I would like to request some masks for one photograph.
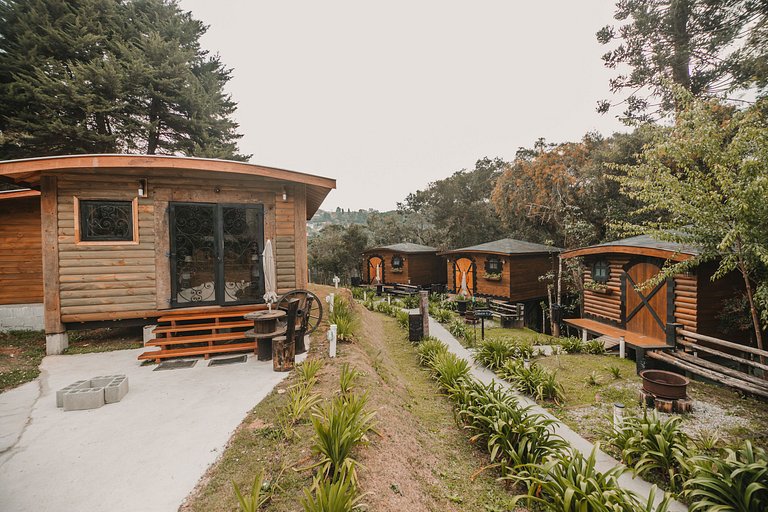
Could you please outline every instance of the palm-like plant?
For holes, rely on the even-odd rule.
[[[467,377],[470,369],[467,361],[459,357],[452,353],[446,351],[437,353],[431,358],[430,366],[437,381],[439,386],[445,390],[448,390],[456,386],[459,381]]]
[[[250,494],[243,495],[238,485],[233,481],[233,486],[240,508],[241,512],[256,512],[271,498],[270,494],[264,492],[264,472],[263,468],[255,477],[252,485]]]
[[[727,448],[723,457],[699,456],[691,460],[692,477],[686,482],[684,494],[691,504],[690,512],[714,511],[719,512],[760,512],[768,510],[768,457],[763,449],[753,448],[751,442],[747,441],[736,451]]]
[[[433,358],[439,353],[448,352],[448,347],[443,342],[434,338],[433,338],[422,341],[418,346],[417,351],[420,364],[424,366],[430,366]]]
[[[473,353],[476,361],[492,370],[498,369],[509,359],[515,356],[516,348],[514,344],[505,339],[492,338],[488,338],[480,343]]]
[[[551,400],[558,404],[562,404],[565,400],[564,387],[557,381],[556,372],[544,371],[534,393],[537,400]]]
[[[313,488],[315,492],[313,497],[312,492],[308,489],[304,489],[304,496],[300,501],[305,512],[351,512],[360,508],[362,496],[358,496],[355,486],[349,479],[343,477],[336,480],[323,480],[317,481]]]

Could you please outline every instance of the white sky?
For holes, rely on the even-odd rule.
[[[409,193],[462,168],[472,168],[476,160],[485,156],[512,159],[519,146],[531,146],[539,136],[553,142],[578,139],[590,129],[606,134],[624,129],[613,113],[603,116],[595,112],[596,102],[608,96],[608,80],[612,73],[603,67],[600,57],[606,50],[596,42],[595,31],[612,21],[613,0],[506,1],[400,0],[377,2],[358,0],[289,1],[181,0],[180,6],[210,26],[202,44],[235,71],[229,89],[239,106],[236,116],[242,133],[241,152],[253,153],[252,162],[337,178],[338,189],[325,200],[324,207],[391,209]]]

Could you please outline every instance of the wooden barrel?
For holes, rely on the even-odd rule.
[[[272,339],[272,350],[273,370],[277,372],[285,372],[290,371],[294,368],[295,358],[295,342],[292,340],[289,342],[286,336],[279,336]]]

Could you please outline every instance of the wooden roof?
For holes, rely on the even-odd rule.
[[[294,171],[262,166],[248,163],[214,159],[157,155],[133,155],[107,154],[105,155],[69,155],[13,160],[0,162],[0,177],[5,177],[15,182],[34,188],[39,186],[40,176],[44,173],[71,171],[107,171],[111,169],[141,168],[150,169],[168,169],[237,174],[303,184],[307,185],[307,219],[312,217],[330,191],[336,188],[335,179]]]
[[[434,253],[438,250],[433,247],[417,244],[405,242],[406,243],[400,243],[384,246],[374,247],[363,252],[368,253],[374,251],[387,251],[412,254],[423,253]]]
[[[36,197],[40,196],[40,192],[36,190],[22,189],[20,190],[14,190],[0,191],[0,201],[4,200],[24,198],[32,197]]]
[[[556,247],[508,238],[453,250],[445,251],[440,254],[446,254],[469,253],[467,252],[507,255],[551,254],[560,252],[562,250]]]
[[[562,253],[562,258],[570,258],[589,255],[612,253],[634,254],[662,258],[677,261],[684,261],[701,253],[697,248],[679,243],[658,240],[646,235],[641,235],[582,248],[569,250]]]

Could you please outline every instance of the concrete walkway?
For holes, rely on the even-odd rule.
[[[535,411],[557,420],[549,412],[540,406],[536,402],[512,389],[509,383],[499,378],[490,370],[474,361],[473,354],[459,343],[448,330],[431,317],[429,325],[430,335],[440,340],[446,344],[451,352],[468,361],[471,366],[471,372],[477,379],[486,384],[494,381],[504,386],[516,395],[519,399],[521,404],[533,406]],[[594,445],[558,420],[555,432],[568,442],[573,448],[586,455],[592,452]],[[640,478],[633,478],[631,473],[626,473],[619,479],[622,487],[635,492],[644,497],[648,496],[652,485]],[[621,463],[603,452],[598,450],[596,457],[596,466],[599,471],[604,472]],[[673,501],[670,505],[669,511],[682,512],[687,511],[687,506],[677,501]],[[659,490],[656,497],[658,503],[663,497],[663,492]]]
[[[39,380],[0,395],[0,510],[11,512],[81,511],[170,512],[176,510],[210,465],[218,458],[233,432],[251,408],[263,399],[288,374],[272,372],[272,361],[260,362],[250,357],[246,363],[211,367],[201,360],[192,368],[153,372],[154,366],[140,366],[136,358],[144,349],[94,354],[44,357]],[[65,412],[55,406],[55,391],[75,381],[117,373],[128,375],[130,390],[122,401],[93,410]]]

